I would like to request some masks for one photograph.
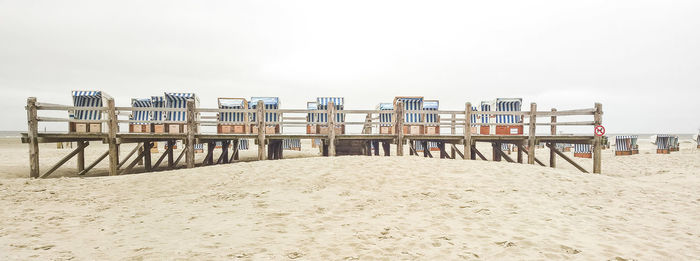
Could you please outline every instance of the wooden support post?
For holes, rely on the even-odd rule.
[[[465,111],[464,135],[464,155],[468,155],[472,155],[472,142],[471,135],[472,137],[471,128],[471,122],[472,106],[470,102],[467,102],[465,106],[466,106]],[[467,159],[472,159],[472,157],[468,157],[464,157],[465,161]]]
[[[26,106],[27,114],[28,129],[29,149],[29,157],[30,169],[29,178],[39,178],[40,173],[39,164],[39,157],[38,134],[38,122],[36,102],[36,97],[29,97],[27,100],[27,108]]]
[[[178,163],[179,163],[182,158],[186,153],[186,151],[184,148],[182,151],[176,159],[173,164],[173,167],[171,168],[176,168]]]
[[[58,162],[50,169],[44,174],[40,177],[42,178],[46,178],[47,177],[64,164],[74,156],[79,153],[80,150],[87,146],[87,143],[82,143],[78,145],[78,147]]]
[[[593,145],[593,173],[600,174],[602,166],[601,143],[601,136],[595,135]],[[595,103],[594,123],[594,127],[602,124],[602,103]]]
[[[404,122],[404,112],[403,103],[402,101],[398,101],[394,109],[395,111],[395,116],[396,122],[394,126],[395,126],[397,135],[397,156],[403,156],[404,144],[404,134],[403,130]]]
[[[532,157],[533,158],[535,163],[539,164],[541,166],[545,166],[545,164],[543,164],[540,160],[533,156]],[[530,156],[529,152],[525,150],[522,146],[523,145],[519,145],[519,150],[523,150],[527,155],[529,160]]]
[[[537,107],[536,103],[531,103],[529,115],[529,128],[528,151],[528,164],[534,164],[535,162],[535,153],[536,131],[536,113]]]
[[[142,143],[137,143],[137,145],[131,152],[126,155],[120,163],[118,163],[117,168],[118,169],[122,167],[130,158],[134,153],[138,151],[140,152],[142,147]]]
[[[558,155],[564,159],[575,167],[581,171],[585,173],[588,173],[588,171],[587,171],[581,166],[567,156],[554,147],[553,144],[548,144],[547,146]]]
[[[522,164],[523,162],[523,150],[520,148],[524,147],[522,145],[522,141],[517,142],[519,143],[513,144],[518,148],[517,155],[517,162]]]
[[[173,140],[170,140],[166,141],[166,146],[169,148],[166,150],[168,153],[168,168],[173,168],[174,164],[174,152],[173,147],[176,143],[177,142]]]
[[[120,172],[120,175],[127,174],[131,171],[136,164],[143,158],[145,154],[145,150],[141,151],[140,152],[136,159],[135,159],[125,168]]]
[[[153,142],[151,141],[146,141],[145,143],[144,141],[143,151],[144,155],[143,159],[145,171],[151,171],[152,167],[151,154],[151,149],[153,145]]]
[[[503,151],[499,149],[498,151],[497,149],[497,151],[499,155],[499,161],[501,161],[500,157],[507,159],[505,160],[511,163],[514,163],[513,159],[504,152]]]
[[[492,161],[501,161],[501,153],[498,152],[501,152],[501,143],[499,142],[493,142],[491,143],[492,147]]]
[[[195,168],[195,152],[194,148],[195,144],[195,101],[192,99],[188,99],[186,103],[186,127],[187,129],[185,146],[186,156],[185,154],[186,160],[185,158],[187,168]]]
[[[556,153],[550,148],[550,157],[549,166],[553,168],[556,168]],[[556,135],[557,131],[557,126],[553,124],[552,126],[551,124],[551,134],[552,136]],[[552,123],[556,123],[557,121],[557,117],[556,115],[552,115],[550,121]],[[554,108],[551,109],[552,112],[556,112],[558,110]],[[555,143],[550,143],[552,146],[556,148]]]
[[[374,149],[374,154],[375,156],[379,156],[380,147],[379,146],[379,142],[377,141],[372,141],[372,144],[375,150]]]
[[[329,156],[332,157],[336,156],[336,146],[335,119],[335,106],[334,102],[330,101],[328,104],[327,112],[328,118],[328,124],[329,132],[328,136],[329,144],[328,143]]]
[[[256,106],[256,115],[258,130],[258,138],[257,136],[258,144],[258,160],[266,160],[265,141],[265,125],[264,104],[262,100],[259,100]]]
[[[486,161],[488,161],[484,155],[483,155],[475,146],[470,149],[483,160]]]
[[[232,158],[229,162],[235,161],[239,160],[239,146],[240,141],[237,139],[235,140],[234,141],[232,151]]]
[[[117,142],[116,136],[118,129],[118,121],[115,107],[114,98],[108,98],[107,101],[108,112],[107,110],[108,118],[108,140],[107,140],[109,147],[109,176],[118,175],[119,155],[119,150]]]
[[[217,164],[220,163],[229,163],[229,156],[228,149],[231,143],[230,139],[225,141],[222,141],[222,152],[220,158],[217,162]]]
[[[83,170],[78,173],[79,176],[85,175],[86,174],[109,155],[109,150],[107,150],[99,157],[96,160]]]
[[[428,142],[423,140],[424,141],[420,141],[423,147],[423,156],[426,157],[431,157],[432,159],[432,155],[430,155],[430,152],[428,148]]]
[[[384,154],[384,156],[390,156],[390,143],[386,141],[382,141],[382,146]]]
[[[205,165],[212,165],[214,164],[213,157],[215,147],[215,145],[217,143],[209,141],[211,142],[207,142],[207,154],[205,158]]]
[[[454,135],[456,134],[456,115],[457,114],[453,113],[451,115],[451,134]],[[454,146],[450,146],[451,148],[451,159],[455,159],[456,157],[456,147]]]
[[[85,168],[85,153],[84,148],[88,145],[82,146],[84,143],[88,143],[85,141],[78,141],[77,144],[78,148],[83,148],[78,152],[77,157],[77,169],[79,173],[83,171]]]
[[[172,147],[170,146],[169,145],[166,149],[166,150],[159,158],[153,166],[152,169],[156,169],[159,166],[166,156],[168,156],[172,155]],[[172,160],[169,160],[168,167],[172,167]]]

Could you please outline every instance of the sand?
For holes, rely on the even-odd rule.
[[[472,260],[517,259],[642,260],[698,260],[700,253],[700,151],[683,142],[681,151],[668,155],[651,154],[652,145],[643,143],[640,155],[614,158],[612,150],[605,150],[602,175],[582,174],[560,159],[558,169],[501,162],[429,159],[418,157],[315,157],[318,153],[309,148],[286,155],[303,158],[233,164],[111,177],[26,179],[27,172],[26,146],[6,142],[0,148],[3,166],[0,173],[0,260],[52,259],[211,259],[384,260],[407,259],[429,260],[462,259]],[[60,155],[54,147],[41,148],[49,160]],[[588,169],[593,165],[590,159],[576,159]],[[546,162],[547,152],[540,149],[538,158]],[[69,169],[56,176],[68,175]]]

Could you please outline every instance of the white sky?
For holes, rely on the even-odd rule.
[[[26,130],[26,114],[23,107],[28,96],[37,96],[39,101],[70,104],[70,90],[101,90],[115,97],[118,106],[128,106],[130,98],[161,94],[165,91],[189,91],[199,94],[202,107],[214,107],[218,97],[280,96],[283,108],[305,108],[305,102],[320,96],[344,96],[349,109],[369,109],[398,95],[418,95],[441,100],[441,109],[462,110],[466,101],[474,103],[499,97],[523,97],[528,111],[530,102],[537,102],[540,109],[590,108],[596,102],[604,103],[604,121],[609,133],[695,133],[700,127],[700,1],[561,1],[229,1],[0,1],[0,87],[6,100],[0,104],[3,119],[0,130]]]

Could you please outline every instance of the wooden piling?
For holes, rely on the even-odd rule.
[[[593,150],[593,173],[600,174],[601,172],[601,163],[602,158],[601,151],[602,151],[601,144],[601,138],[603,137],[594,134]],[[602,103],[595,103],[594,123],[594,127],[602,124]]]
[[[550,146],[549,165],[552,168],[556,168],[556,154],[552,148]],[[555,124],[551,124],[551,136],[555,136],[557,132],[557,128]],[[557,117],[556,115],[552,115],[550,121],[552,123],[556,123],[557,121]],[[551,109],[552,113],[557,111],[556,107]],[[549,143],[556,148],[555,143]]]
[[[108,118],[108,134],[109,156],[109,176],[118,175],[119,153],[116,135],[118,131],[118,120],[115,107],[114,99],[110,97],[107,100],[107,104],[108,110],[107,109]]]
[[[185,159],[187,168],[195,168],[195,153],[194,149],[195,143],[195,128],[196,130],[195,121],[195,101],[192,99],[188,99],[186,103],[186,127],[187,129],[185,147],[186,152]]]
[[[85,153],[84,148],[88,145],[84,145],[84,143],[88,143],[85,141],[78,141],[77,144],[78,148],[82,148],[78,151],[77,158],[77,170],[79,173],[83,171],[85,168]]]
[[[456,134],[456,113],[452,113],[451,116],[451,126],[450,124],[451,130],[451,134],[454,135]],[[451,152],[451,158],[454,159],[456,158],[456,149],[454,146],[450,146]]]
[[[335,106],[334,102],[330,101],[328,104],[327,110],[328,116],[328,126],[329,132],[328,136],[329,142],[328,148],[329,152],[328,153],[330,157],[332,157],[336,156],[336,150],[335,117]]]
[[[396,104],[395,108],[395,116],[396,122],[395,126],[397,135],[397,156],[403,156],[404,144],[404,134],[403,130],[404,120],[404,113],[403,102],[399,100]]]
[[[257,136],[258,144],[258,160],[266,160],[265,133],[265,127],[264,102],[260,99],[257,104],[256,110],[256,114],[258,130],[258,138]]]
[[[464,135],[464,155],[467,157],[462,157],[466,160],[468,159],[471,160],[472,158],[472,143],[471,122],[472,106],[470,102],[467,102],[465,106],[465,112]]]
[[[39,157],[38,134],[38,122],[36,102],[36,97],[29,97],[27,100],[27,108],[26,106],[28,123],[29,155],[30,170],[29,177],[32,178],[38,178],[40,174],[39,163]]]
[[[529,115],[529,124],[528,155],[528,164],[534,164],[535,162],[535,152],[536,130],[536,113],[537,107],[536,103],[531,103],[531,105]]]

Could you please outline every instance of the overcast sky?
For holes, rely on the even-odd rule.
[[[383,1],[62,1],[0,0],[0,86],[4,100],[0,105],[3,120],[0,130],[26,130],[25,98],[36,95],[39,101],[70,104],[70,90],[101,90],[115,97],[118,106],[128,106],[130,98],[161,94],[165,91],[185,91],[198,93],[203,107],[215,107],[216,97],[280,96],[283,108],[305,108],[305,102],[319,96],[345,96],[346,108],[369,109],[398,95],[418,95],[441,100],[441,109],[462,110],[466,101],[474,103],[499,97],[523,97],[527,111],[530,102],[536,102],[540,109],[590,108],[596,102],[603,103],[605,125],[610,133],[695,133],[700,127],[700,1],[610,1]]]

